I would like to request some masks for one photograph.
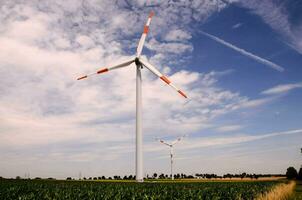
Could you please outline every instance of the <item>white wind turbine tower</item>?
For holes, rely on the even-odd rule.
[[[164,140],[160,139],[158,139],[159,142],[163,144],[168,146],[170,149],[170,165],[171,175],[171,179],[174,180],[173,169],[173,157],[174,153],[173,148],[174,145],[182,140],[186,135],[183,136],[178,138],[174,141],[171,143],[165,142]]]
[[[98,74],[110,71],[116,69],[129,66],[130,64],[135,63],[136,65],[136,182],[143,182],[143,162],[142,141],[143,141],[142,136],[142,102],[141,98],[142,98],[141,70],[144,67],[149,70],[157,76],[163,81],[177,91],[181,95],[186,98],[187,98],[186,94],[172,84],[170,80],[155,68],[155,67],[145,60],[142,59],[141,56],[142,51],[147,34],[149,30],[149,27],[152,17],[155,14],[152,12],[150,12],[147,22],[145,26],[141,37],[138,44],[137,49],[136,56],[133,58],[122,63],[116,65],[112,65],[105,68],[100,69],[94,73],[83,76],[77,79],[78,80],[84,79],[92,75]]]

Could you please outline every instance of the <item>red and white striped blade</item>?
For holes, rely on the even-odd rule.
[[[174,89],[181,95],[186,98],[187,98],[186,94],[175,86],[169,79],[156,69],[156,68],[146,61],[140,58],[139,61],[148,69],[157,76],[163,81]]]
[[[150,27],[151,20],[154,14],[154,13],[155,12],[151,11],[148,18],[146,25],[145,24],[144,29],[141,37],[137,48],[137,52],[136,56],[139,57],[141,56],[139,55],[141,55],[145,40],[149,30],[149,25]]]
[[[106,72],[116,69],[128,66],[134,62],[134,59],[130,59],[132,60],[129,60],[125,62],[110,66],[106,68],[103,68],[99,70],[96,72],[86,75],[82,76],[78,78],[77,79],[77,80],[81,80],[89,77],[93,75],[94,75]]]

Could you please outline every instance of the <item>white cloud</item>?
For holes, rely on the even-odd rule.
[[[261,92],[263,94],[270,95],[283,94],[295,89],[302,88],[302,83],[296,83],[294,84],[286,84],[278,85],[268,89]]]
[[[77,36],[76,40],[79,44],[85,48],[89,48],[90,47],[95,46],[93,39],[92,41],[90,37],[84,35],[80,35],[78,36]]]
[[[59,38],[55,40],[54,39],[54,43],[56,47],[56,48],[60,49],[60,48],[64,49],[72,47],[71,46],[71,45],[70,41],[64,38]]]
[[[49,162],[56,160],[83,162],[89,161],[102,162],[102,160],[122,160],[123,156],[133,150],[135,126],[135,65],[83,81],[76,81],[77,76],[92,71],[109,64],[130,58],[124,49],[130,43],[137,42],[146,18],[148,8],[141,13],[135,6],[133,12],[129,12],[120,1],[117,5],[109,1],[85,1],[85,6],[81,2],[67,1],[27,1],[23,4],[11,1],[6,3],[1,7],[0,20],[5,26],[0,26],[0,93],[0,134],[1,162],[0,169],[9,175],[23,173],[23,163],[29,162],[29,168],[36,168],[31,161],[49,157]],[[217,86],[216,83],[220,76],[220,72],[201,73],[187,70],[181,70],[175,73],[164,60],[190,52],[193,48],[188,35],[178,33],[176,37],[185,40],[181,42],[175,41],[158,42],[171,30],[181,30],[189,24],[192,15],[197,20],[203,21],[214,12],[221,10],[227,5],[220,1],[186,2],[188,1],[171,3],[163,0],[154,18],[150,30],[146,46],[157,54],[149,60],[167,73],[173,82],[188,93],[190,101],[186,102],[176,93],[146,70],[143,70],[143,80],[144,136],[148,139],[161,135],[178,135],[202,130],[211,125],[216,118],[240,108],[244,108],[243,104],[250,104],[254,101],[237,93]],[[50,164],[39,169],[46,174],[50,169]],[[107,174],[113,173],[112,168],[103,166]],[[20,168],[10,173],[12,163]],[[112,150],[112,146],[119,146],[122,148]],[[64,173],[70,173],[70,168],[66,168]],[[21,154],[11,156],[16,151]]]
[[[165,40],[168,41],[181,41],[179,42],[185,41],[191,39],[191,35],[187,32],[179,29],[175,30],[172,30],[166,34],[168,35],[165,36]]]
[[[275,97],[269,97],[265,98],[254,99],[246,101],[245,101],[238,107],[245,108],[249,108],[258,107],[266,104],[271,102],[277,98]]]
[[[1,105],[5,105],[1,111],[2,127],[6,127],[5,133],[1,134],[1,143],[13,147],[27,146],[66,142],[72,140],[90,141],[98,139],[102,141],[124,139],[129,140],[133,135],[135,79],[134,67],[109,73],[102,77],[95,77],[85,82],[76,82],[75,79],[79,74],[91,71],[108,63],[113,63],[127,58],[121,50],[118,34],[116,38],[111,34],[122,24],[102,27],[96,21],[93,25],[94,32],[87,32],[85,25],[90,26],[76,16],[71,18],[64,13],[73,10],[77,10],[77,4],[71,7],[60,4],[52,4],[48,6],[43,4],[46,14],[31,5],[17,5],[32,11],[26,13],[26,21],[5,17],[7,25],[16,23],[22,27],[22,23],[26,24],[40,14],[44,16],[43,20],[39,18],[35,19],[43,30],[32,35],[31,30],[13,31],[9,28],[3,31],[0,37],[2,53],[0,57],[1,69],[1,92],[6,95],[0,99]],[[215,74],[205,74],[183,71],[171,75],[171,79],[179,86],[185,89],[193,97],[198,97],[185,105],[181,98],[159,80],[155,79],[149,72],[143,70],[144,78],[144,92],[145,124],[146,134],[168,132],[175,134],[190,130],[197,130],[206,125],[208,120],[226,111],[219,104],[225,101],[240,101],[241,97],[229,91],[224,91],[215,86]],[[169,53],[180,54],[192,50],[192,45],[174,42],[162,44],[153,39],[156,52],[160,52],[164,47]],[[208,104],[214,109],[208,109],[206,118],[198,116],[206,110]],[[122,137],[118,130],[125,131],[125,137]],[[200,84],[200,88],[193,88],[192,84]],[[91,49],[83,51],[81,46],[89,47]],[[203,107],[191,113],[188,111],[199,107]],[[205,93],[201,92],[202,87],[208,87]],[[158,128],[154,128],[153,123],[158,123]],[[112,6],[106,9],[118,9]],[[47,12],[56,8],[56,12]],[[166,72],[172,71],[166,66]],[[87,20],[98,20],[93,17]],[[12,12],[16,9],[22,9],[12,7]],[[76,42],[80,44],[80,47],[76,46]],[[167,109],[167,105],[174,105]],[[15,59],[10,59],[13,54]]]
[[[153,39],[150,40],[150,41],[145,44],[147,48],[154,51],[158,53],[169,54],[182,54],[184,53],[193,51],[193,47],[191,44],[187,44],[178,42],[168,42],[170,43],[162,42],[158,42],[157,40]]]
[[[227,126],[223,126],[216,128],[217,131],[222,132],[228,132],[237,131],[243,128],[243,126],[241,125],[225,125]]]

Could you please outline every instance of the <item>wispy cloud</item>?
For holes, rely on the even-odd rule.
[[[247,1],[239,1],[238,5],[241,5],[251,10],[255,14],[261,17],[265,23],[266,23],[284,36],[285,44],[286,44],[301,54],[302,52],[302,44],[301,37],[302,31],[300,23],[293,23],[294,20],[291,20],[292,16],[288,9],[289,7],[296,9],[296,12],[299,12],[299,6],[290,4],[295,4],[298,2],[294,1],[285,2],[283,1],[277,1],[269,0],[265,1],[257,0],[251,0]]]
[[[236,29],[242,26],[244,24],[242,23],[236,23],[238,24],[234,24],[232,27],[232,29]]]
[[[245,134],[228,136],[205,137],[196,138],[198,137],[196,137],[192,138],[188,137],[183,140],[179,145],[177,148],[179,149],[186,150],[210,147],[214,146],[218,148],[230,145],[245,143],[264,139],[272,137],[284,136],[302,133],[302,129],[294,129],[296,130],[291,130],[275,132],[267,133],[255,133],[252,135]],[[161,151],[166,147],[163,147],[154,143],[155,144],[149,144],[147,147],[147,151]]]
[[[270,61],[260,57],[245,50],[229,43],[213,35],[207,33],[203,31],[200,31],[200,33],[210,38],[219,43],[236,51],[243,55],[244,55],[250,58],[255,60],[256,61],[265,65],[272,68],[273,69],[281,72],[284,71],[284,68]]]
[[[236,131],[241,129],[244,127],[241,125],[225,125],[227,126],[222,126],[215,129],[216,130],[220,132],[227,132]]]
[[[263,91],[260,93],[268,95],[281,94],[288,92],[295,89],[302,88],[302,83],[297,83],[293,84],[286,84],[278,85]]]

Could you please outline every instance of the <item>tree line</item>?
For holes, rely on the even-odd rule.
[[[286,176],[289,179],[293,179],[302,180],[302,166],[299,171],[299,173],[294,167],[291,167],[287,168],[286,174],[250,174],[243,172],[245,173],[234,174],[228,173],[221,176],[215,174],[203,173],[205,174],[199,173],[194,174],[196,175],[188,175],[184,173],[180,173],[174,174],[174,179],[223,179],[230,178],[228,179],[237,178],[241,178],[241,179],[245,178],[256,179],[266,177],[282,177]],[[108,177],[104,176],[92,177],[85,177],[77,179],[77,180],[135,180],[137,176],[133,175],[127,175],[123,176],[115,175],[114,176],[110,176]],[[160,173],[161,174],[154,173],[154,174],[146,176],[146,179],[170,179],[171,175]],[[18,176],[14,179],[30,179],[29,177],[25,178],[20,178],[22,177]],[[76,179],[71,177],[67,177],[66,180],[76,180]],[[36,180],[43,179],[39,177],[38,177],[32,178]],[[56,179],[49,177],[51,178],[45,178],[49,180],[54,180]],[[0,179],[4,179],[4,178],[0,176]]]
[[[289,179],[293,179],[302,180],[302,166],[299,171],[298,173],[297,170],[293,167],[289,167],[288,169],[287,167],[286,177]]]

